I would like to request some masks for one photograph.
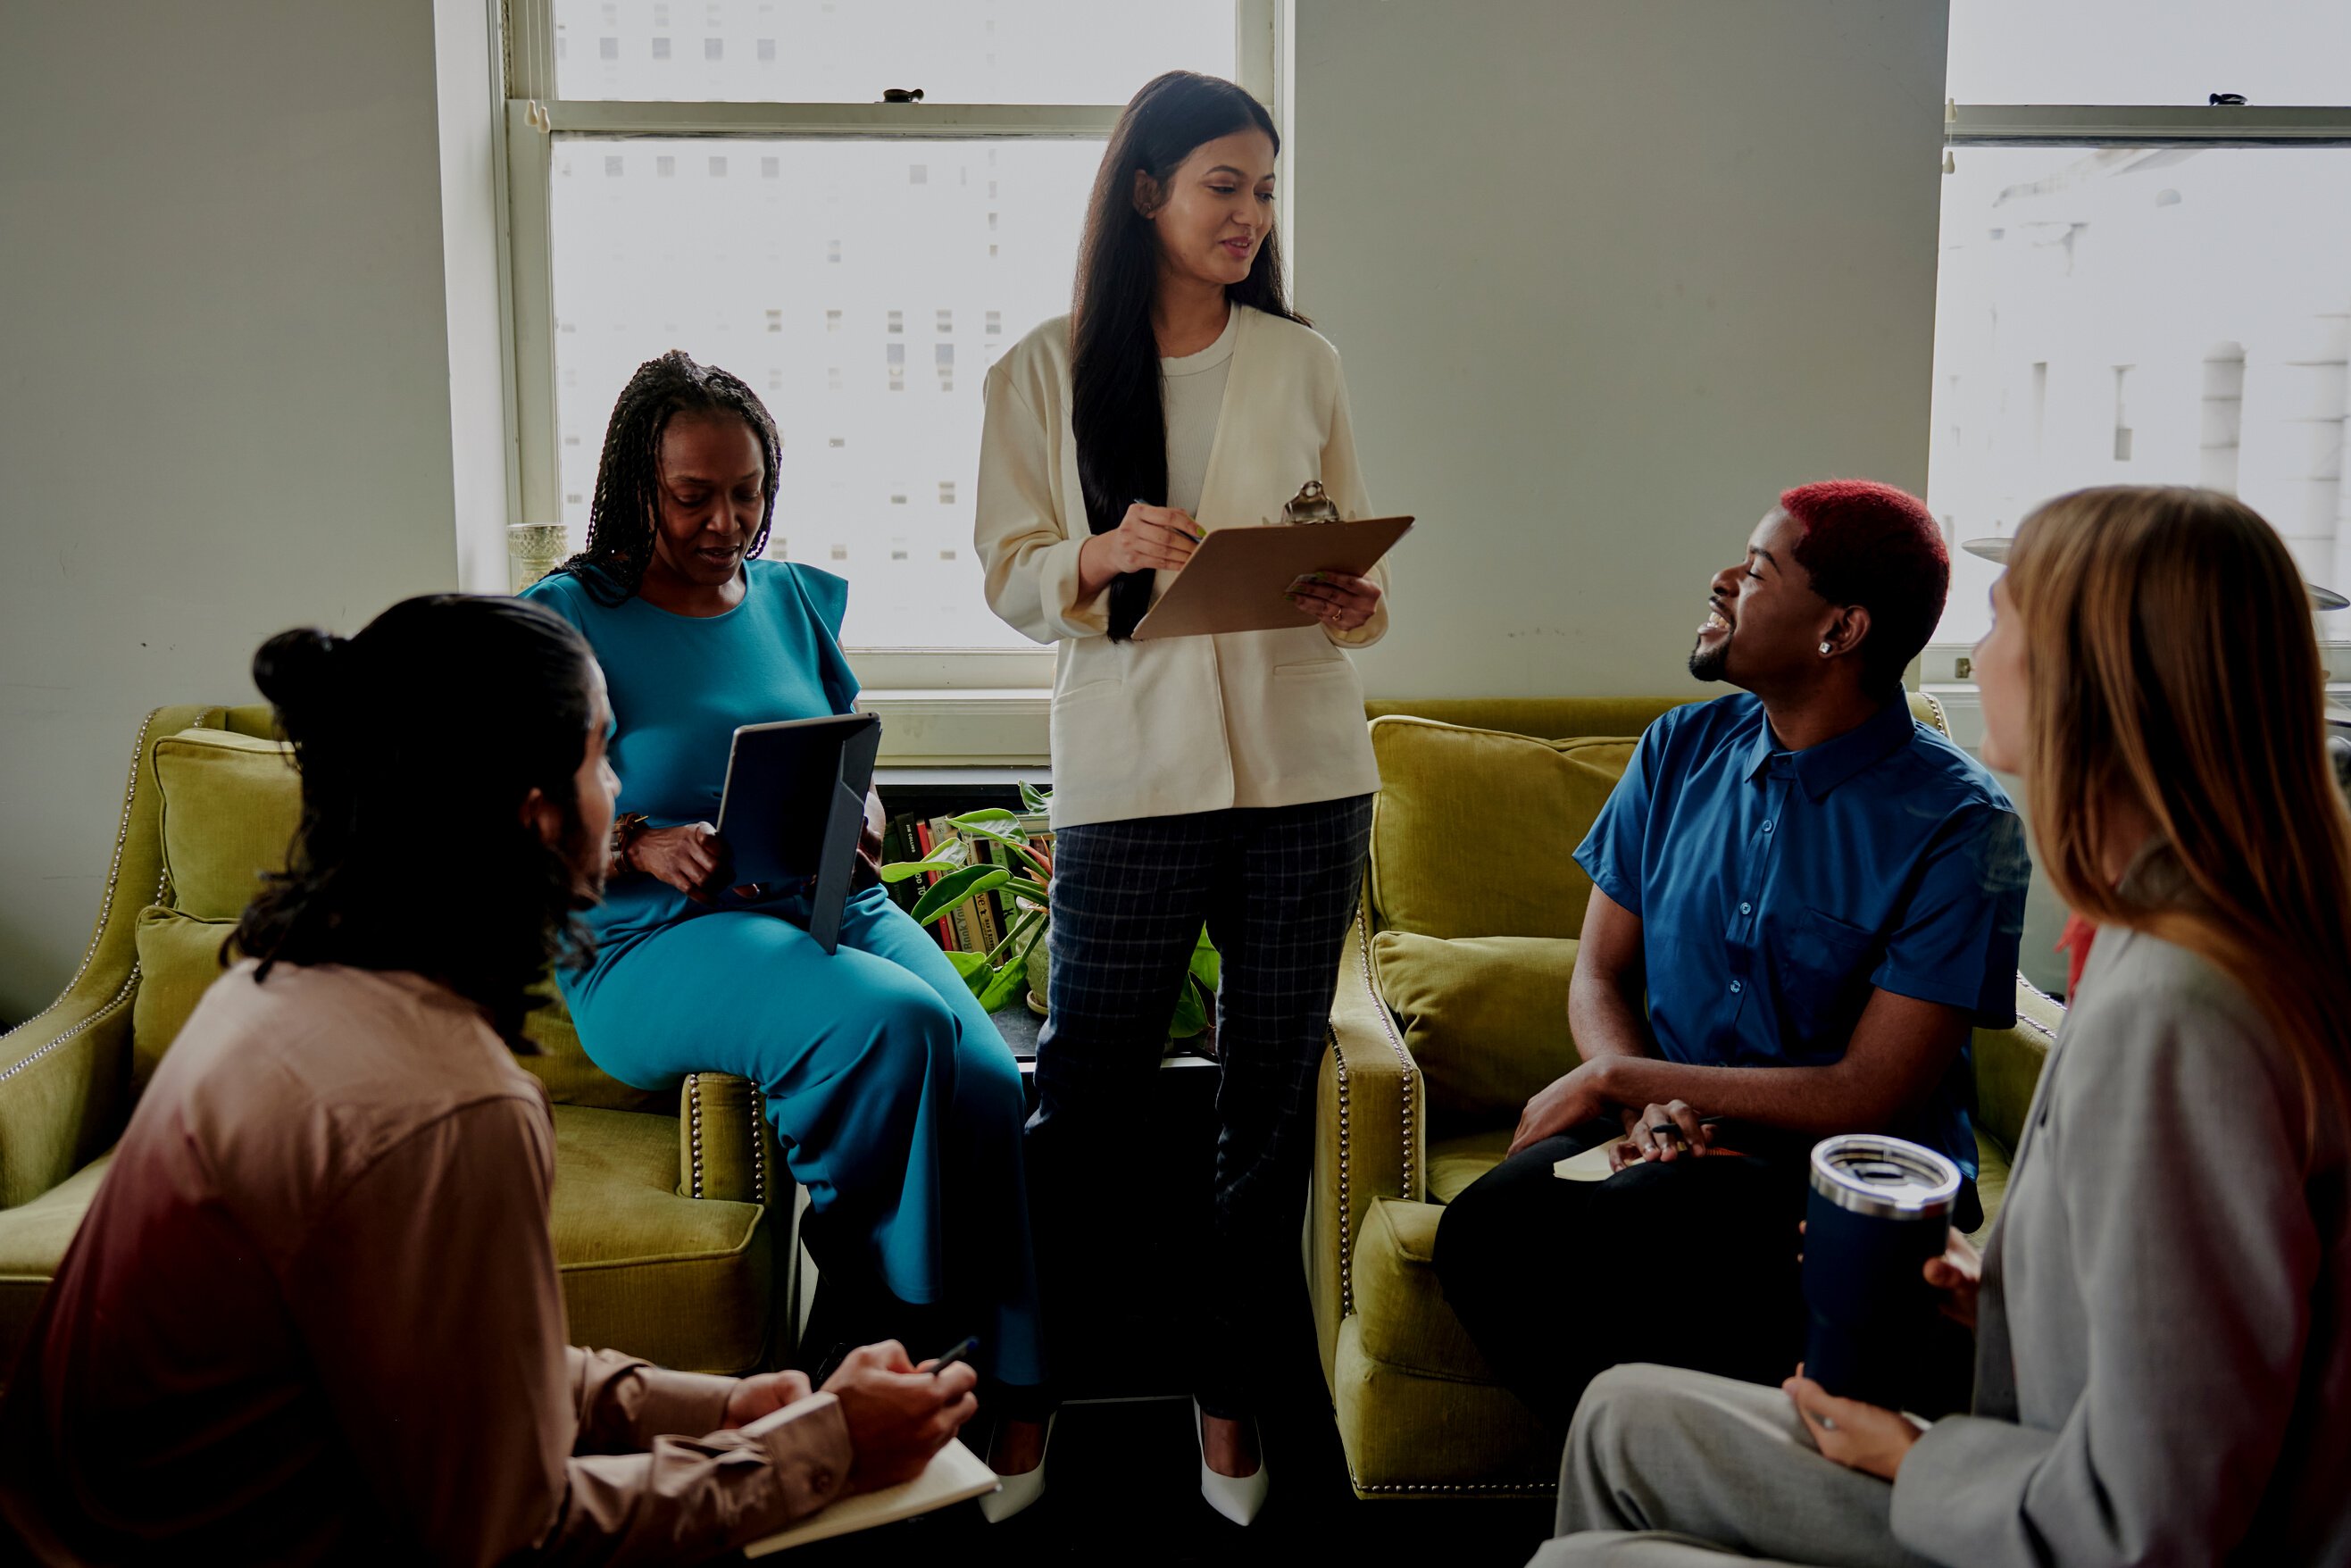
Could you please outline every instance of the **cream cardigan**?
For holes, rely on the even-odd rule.
[[[1371,793],[1379,787],[1357,675],[1340,646],[1366,646],[1385,632],[1387,602],[1355,633],[1326,633],[1321,626],[1114,643],[1106,633],[1108,591],[1081,601],[1077,558],[1089,535],[1071,430],[1069,331],[1066,317],[1044,323],[1014,346],[987,374],[975,531],[990,606],[1007,623],[1038,642],[1059,644],[1050,730],[1056,827],[1231,808],[1298,804]],[[1370,516],[1337,351],[1311,329],[1237,305],[1238,330],[1223,405],[1196,517],[1205,529],[1271,522],[1305,481],[1319,477],[1345,517]],[[1155,600],[1174,574],[1158,573]]]

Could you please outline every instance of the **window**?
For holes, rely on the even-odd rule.
[[[1092,0],[874,0],[674,5],[675,26],[649,5],[514,0],[515,96],[545,103],[553,136],[516,134],[516,204],[546,203],[544,279],[517,277],[517,319],[545,320],[552,364],[517,366],[525,510],[559,511],[579,536],[585,509],[559,497],[592,493],[596,449],[562,446],[555,431],[603,427],[619,388],[643,360],[676,346],[760,385],[779,427],[822,433],[782,455],[776,524],[853,582],[844,641],[855,650],[1019,650],[1021,675],[965,680],[946,668],[903,685],[1026,685],[1050,679],[1047,659],[987,611],[968,537],[986,367],[1008,341],[1067,308],[1083,205],[1116,110],[1149,77],[1177,66],[1235,78],[1272,99],[1272,31],[1267,0],[1165,0],[1148,7],[1104,7]],[[576,33],[617,42],[590,60],[569,49],[530,58],[526,40]],[[983,321],[988,350],[957,375],[956,321]],[[900,126],[882,88],[923,87]],[[656,61],[653,42],[675,37],[675,56]],[[731,184],[757,159],[760,183]],[[914,336],[932,338],[930,354],[906,351]],[[861,660],[868,687],[892,682]]]
[[[1954,543],[2009,534],[2041,500],[2083,486],[2120,483],[2197,484],[2238,494],[2276,525],[2309,579],[2334,587],[2351,579],[2351,492],[2344,461],[2351,298],[2351,6],[2314,0],[2245,0],[2223,8],[2181,0],[1952,0],[1949,69],[1951,155],[1944,176],[1928,498]],[[1994,564],[1955,551],[1952,591],[1937,643],[1965,645],[1986,631]],[[2351,613],[2321,617],[2322,637],[2351,634]],[[2244,94],[2245,107],[2209,104],[2214,92]]]

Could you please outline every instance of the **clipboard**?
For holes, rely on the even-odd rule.
[[[731,876],[740,883],[786,883],[815,878],[807,930],[827,955],[835,953],[881,734],[878,716],[856,714],[740,727],[734,733],[716,828],[731,857]]]
[[[1321,570],[1364,576],[1412,528],[1414,517],[1401,516],[1358,520],[1237,527],[1211,529],[1133,633],[1136,640],[1225,632],[1316,626],[1322,622],[1284,597],[1295,578]]]

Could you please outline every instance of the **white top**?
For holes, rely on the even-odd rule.
[[[1212,451],[1228,381],[1239,310],[1232,309],[1223,330],[1210,346],[1190,356],[1162,359],[1164,420],[1167,434],[1167,505],[1189,515],[1196,512]]]
[[[1370,793],[1379,787],[1357,678],[1342,648],[1368,645],[1385,632],[1387,601],[1353,634],[1315,627],[1114,643],[1107,636],[1107,594],[1080,599],[1077,557],[1089,533],[1071,432],[1069,329],[1066,318],[1045,322],[1012,348],[987,374],[975,536],[990,605],[1008,625],[1059,650],[1051,731],[1056,827],[1249,806],[1293,805]],[[1305,481],[1319,478],[1346,517],[1373,515],[1356,455],[1339,355],[1326,340],[1302,325],[1234,306],[1224,392],[1193,514],[1205,529],[1272,523]],[[1170,413],[1171,479],[1177,464],[1176,418]],[[1160,573],[1155,598],[1173,578]]]

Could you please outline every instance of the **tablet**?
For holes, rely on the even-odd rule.
[[[835,952],[881,734],[878,716],[856,714],[741,727],[735,730],[716,827],[731,856],[730,876],[736,883],[815,881],[808,930],[826,953]]]

